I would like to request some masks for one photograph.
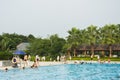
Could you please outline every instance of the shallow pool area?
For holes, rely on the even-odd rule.
[[[13,69],[9,70],[6,72],[2,70],[0,72],[0,80],[120,80],[120,64],[101,64],[95,63],[93,64],[65,64],[53,66],[41,66],[37,68],[31,69],[33,68],[27,68],[23,70],[24,69]]]

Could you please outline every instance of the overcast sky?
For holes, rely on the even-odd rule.
[[[87,27],[92,24],[100,27],[106,24],[119,24],[120,22],[120,0],[0,0],[0,34],[5,33],[14,33],[26,35],[32,34],[37,37],[49,37],[47,36],[53,34],[57,34],[61,37],[65,37],[69,34],[66,32],[72,28],[72,27],[76,27],[80,29],[83,29]]]

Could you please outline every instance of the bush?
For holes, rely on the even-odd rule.
[[[31,56],[31,61],[34,61],[35,60],[35,56]]]
[[[11,60],[13,56],[13,54],[7,51],[2,51],[4,52],[0,52],[0,60]]]
[[[92,59],[89,58],[91,57],[73,57],[72,60],[87,60],[87,61]]]
[[[50,58],[50,56],[46,56],[46,61],[50,61],[51,56]]]
[[[81,60],[90,61],[91,60],[90,57],[72,57],[72,60]],[[116,57],[115,58],[113,57],[109,59],[112,61],[120,61],[120,58]],[[104,60],[108,60],[109,57],[103,57],[99,59],[103,61]],[[97,58],[95,57],[92,59],[95,61],[97,61]]]

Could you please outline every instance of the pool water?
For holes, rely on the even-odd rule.
[[[0,71],[0,80],[120,80],[120,64],[62,64],[64,65],[48,66],[40,66],[42,67],[31,69],[33,68],[27,68],[23,70],[21,69],[16,69],[8,70],[7,72],[3,71]]]

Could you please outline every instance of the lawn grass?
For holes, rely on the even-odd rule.
[[[90,61],[92,59],[89,57],[73,57],[72,60],[81,60]],[[113,58],[113,57],[109,59],[112,61],[120,61],[120,57],[118,58],[119,57]],[[106,60],[107,62],[108,58],[109,57],[103,57],[105,58],[100,58],[100,60]],[[97,61],[97,58],[95,57],[94,56],[93,61]]]

